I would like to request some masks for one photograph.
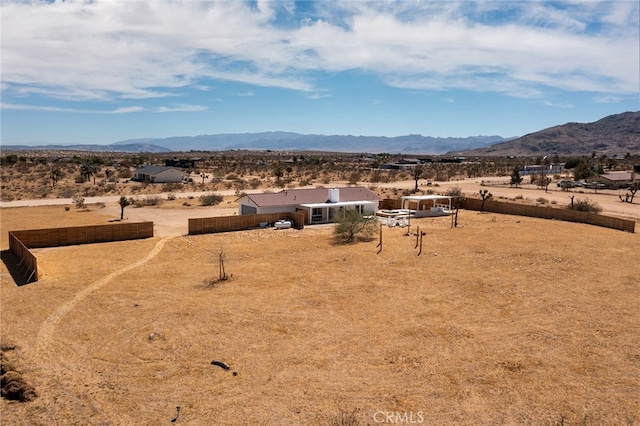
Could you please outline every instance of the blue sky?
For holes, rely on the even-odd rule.
[[[393,136],[412,134],[442,137],[485,135],[517,136],[567,122],[591,122],[611,114],[640,110],[640,12],[637,0],[548,2],[536,1],[303,1],[227,1],[165,0],[21,1],[4,0],[0,8],[2,29],[1,144],[106,144],[126,139],[260,131]]]

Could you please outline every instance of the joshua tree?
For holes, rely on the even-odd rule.
[[[625,194],[625,199],[623,200],[621,195],[620,197],[621,201],[625,202],[632,203],[636,193],[640,187],[640,182],[636,182],[629,186],[627,194]]]
[[[57,168],[53,168],[50,173],[50,178],[52,181],[52,187],[55,187],[56,184],[62,175],[62,174],[61,170]]]
[[[459,186],[455,186],[450,188],[445,194],[446,195],[452,197],[453,205],[455,212],[452,216],[452,223],[451,227],[457,227],[458,221],[458,215],[459,209],[465,200],[465,198],[460,187]]]
[[[284,174],[284,171],[281,165],[280,164],[276,164],[273,169],[274,174],[276,177],[276,181],[279,183]]]
[[[518,189],[518,185],[522,183],[523,178],[520,174],[520,168],[517,164],[512,171],[510,185],[515,185]]]
[[[418,191],[419,186],[418,184],[419,180],[422,176],[423,172],[423,168],[421,165],[417,165],[413,170],[412,174],[415,181],[415,191]]]
[[[485,201],[493,197],[492,196],[492,195],[488,190],[484,189],[482,190],[480,190],[479,193],[482,199],[481,210],[482,213],[484,211]]]
[[[124,212],[125,207],[129,206],[131,203],[131,202],[127,197],[123,196],[121,196],[119,200],[119,204],[121,208],[121,213],[120,220],[123,220]]]
[[[94,182],[93,182],[95,185],[95,176],[99,170],[99,166],[95,164],[89,163],[87,162],[81,166],[80,171],[81,175],[83,176],[86,181],[90,181],[90,179],[93,175]]]

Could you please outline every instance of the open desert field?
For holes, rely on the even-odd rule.
[[[631,425],[640,423],[640,235],[580,224],[461,211],[459,228],[450,229],[450,217],[412,220],[412,234],[401,228],[382,228],[383,248],[378,254],[378,239],[349,245],[334,244],[331,225],[283,230],[268,229],[196,236],[181,235],[178,228],[160,228],[153,239],[34,250],[43,276],[37,283],[17,287],[3,262],[0,266],[1,339],[3,353],[39,395],[31,402],[0,401],[1,425],[154,425],[171,423],[191,425],[302,425],[453,424]],[[0,245],[6,260],[8,230],[109,223],[119,211],[91,206],[88,211],[47,206],[2,208]],[[163,209],[126,208],[133,221]],[[219,282],[219,253],[223,252],[228,280]],[[424,232],[422,254],[416,248],[416,225]],[[223,361],[229,370],[213,364]],[[185,208],[183,221],[192,213]]]

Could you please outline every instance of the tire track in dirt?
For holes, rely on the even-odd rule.
[[[96,281],[77,293],[57,308],[44,322],[38,331],[36,343],[36,358],[45,371],[49,371],[53,375],[55,380],[59,380],[67,368],[64,367],[63,359],[68,363],[73,361],[63,355],[64,348],[56,346],[53,337],[56,327],[68,313],[72,311],[75,307],[89,295],[107,284],[121,275],[150,261],[160,253],[165,244],[170,238],[163,237],[146,256],[136,262],[115,271]],[[97,401],[93,400],[93,406],[111,421],[107,413],[100,409]]]

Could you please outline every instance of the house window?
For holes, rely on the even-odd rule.
[[[312,211],[312,217],[311,221],[313,222],[317,222],[322,221],[323,217],[323,213],[321,208],[313,208]]]
[[[364,214],[364,206],[362,205],[356,205],[355,210],[356,208],[356,211],[360,214]]]

